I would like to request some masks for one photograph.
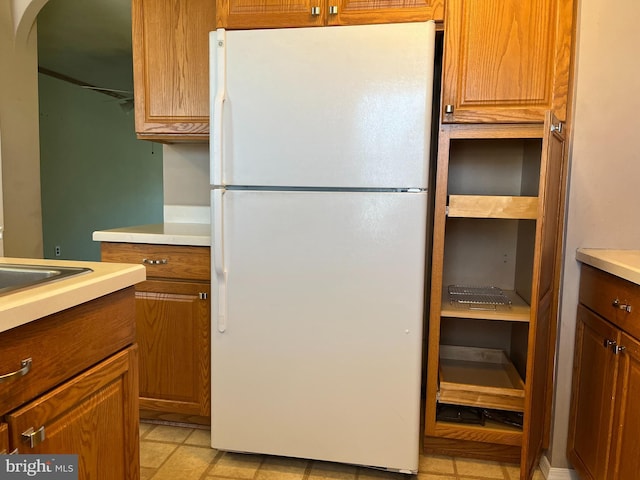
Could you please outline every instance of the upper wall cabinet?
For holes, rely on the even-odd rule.
[[[444,12],[444,0],[293,0],[289,1],[275,0],[264,2],[257,2],[249,0],[218,0],[216,25],[221,28],[236,29],[294,27],[383,23],[433,20],[442,21]]]
[[[135,102],[135,125],[138,138],[168,142],[177,141],[208,141],[209,127],[209,94],[208,33],[215,29],[215,3],[210,0],[132,0],[134,92]]]
[[[543,0],[490,2],[469,0],[447,0],[446,9],[442,104],[442,123],[523,122],[543,122],[546,111],[551,110],[560,121],[566,120],[571,50],[573,0]]]

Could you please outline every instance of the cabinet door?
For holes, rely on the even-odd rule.
[[[218,0],[216,10],[216,24],[218,28],[235,29],[317,26],[325,23],[327,0],[272,0],[257,2],[253,0]]]
[[[194,282],[147,281],[137,285],[136,300],[137,339],[140,350],[140,410],[210,417],[210,299],[210,284]]]
[[[640,458],[638,446],[638,432],[640,432],[640,413],[637,402],[640,397],[640,342],[623,333],[619,345],[625,349],[619,354],[620,360],[617,385],[614,432],[610,466],[610,478],[614,480],[622,480],[636,478],[640,469]]]
[[[209,97],[208,50],[209,32],[215,29],[215,13],[214,2],[210,0],[132,0],[133,42],[133,61],[136,132],[141,139],[172,141],[191,140],[207,141],[209,130]]]
[[[569,72],[572,20],[572,0],[546,0],[487,2],[467,0],[448,0],[445,35],[442,104],[442,122],[484,122],[542,122],[547,110],[552,110],[560,120],[565,120]]]
[[[579,304],[578,309],[570,419],[568,443],[568,458],[584,479],[599,480],[607,478],[607,466],[611,441],[613,400],[616,378],[617,358],[610,346],[619,343],[619,332],[615,327]]]
[[[373,0],[328,0],[328,23],[332,25],[367,24],[421,21],[431,20],[442,21],[444,16],[444,0]]]
[[[8,428],[6,424],[2,423],[0,423],[0,454],[5,454],[9,453],[9,445]]]
[[[139,439],[137,401],[137,351],[135,347],[131,347],[106,360],[23,407],[5,416],[9,427],[11,444],[20,448],[20,453],[39,454],[79,454],[79,478],[86,479],[123,480],[139,480]],[[22,434],[33,428],[31,441]]]

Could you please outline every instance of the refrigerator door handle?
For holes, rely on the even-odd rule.
[[[224,263],[224,239],[223,230],[224,226],[223,215],[223,203],[224,189],[214,189],[212,195],[213,258],[214,275],[217,277],[218,291],[218,299],[217,312],[214,319],[216,323],[218,331],[224,333],[227,325],[226,318],[226,295],[227,273]]]
[[[211,154],[211,170],[210,175],[211,185],[223,185],[223,153],[222,149],[223,135],[223,110],[226,94],[226,31],[223,29],[218,29],[211,37],[210,56],[211,54],[210,65],[215,66],[211,73],[213,99],[211,115],[211,132],[210,136]],[[215,84],[215,92],[213,88]]]

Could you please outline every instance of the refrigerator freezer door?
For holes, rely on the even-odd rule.
[[[397,24],[211,32],[211,61],[213,106],[211,113],[222,117],[221,135],[217,126],[212,127],[212,152],[222,151],[222,166],[216,165],[219,157],[212,155],[212,184],[268,186],[383,188],[426,188],[431,130],[431,112],[434,59],[435,27],[433,22]],[[224,109],[219,103],[224,97]]]
[[[427,195],[423,193],[283,191],[226,191],[211,201],[223,203],[223,247],[226,282],[226,329],[222,332],[212,325],[212,446],[221,450],[255,452],[416,471],[418,467],[419,444],[421,356],[424,292],[424,263]],[[217,302],[218,280],[225,277],[213,275],[214,306]]]

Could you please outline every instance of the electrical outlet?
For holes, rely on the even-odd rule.
[[[58,245],[56,245],[55,248],[55,256],[58,257],[61,255],[61,247]]]

